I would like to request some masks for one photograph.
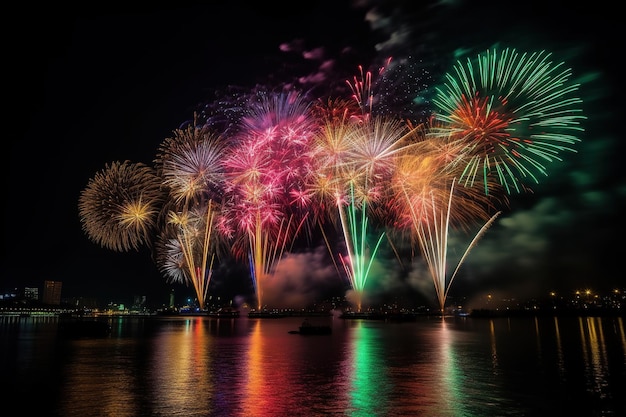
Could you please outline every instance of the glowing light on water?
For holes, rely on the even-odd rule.
[[[389,407],[387,403],[389,396],[389,390],[393,388],[386,375],[382,371],[385,367],[382,352],[378,345],[380,341],[377,337],[377,329],[368,327],[359,321],[352,330],[353,334],[353,341],[348,359],[351,367],[349,375],[350,380],[349,397],[349,404],[346,414],[352,416],[359,416],[377,410],[382,416]]]

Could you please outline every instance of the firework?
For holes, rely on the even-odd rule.
[[[163,184],[176,204],[186,206],[191,205],[195,202],[211,200],[219,200],[223,192],[222,188],[224,179],[223,169],[221,159],[226,146],[222,137],[214,133],[208,127],[200,127],[190,126],[186,128],[174,130],[174,137],[167,138],[161,143],[155,162],[158,171],[163,178]]]
[[[361,109],[361,116],[366,117],[374,114],[401,120],[421,118],[427,113],[421,97],[422,92],[425,88],[425,81],[430,78],[422,63],[413,56],[408,56],[397,60],[387,57],[381,65],[372,70],[365,71],[362,66],[358,66],[358,74],[346,82],[352,94],[352,100]]]
[[[387,213],[383,210],[397,156],[404,146],[410,146],[410,128],[399,118],[375,115],[376,91],[382,76],[391,59],[378,69],[375,75],[359,66],[359,74],[350,81],[346,81],[352,92],[351,101],[336,100],[317,106],[323,126],[315,140],[312,152],[317,163],[315,181],[312,188],[321,206],[332,212],[331,217],[339,220],[333,222],[341,232],[347,253],[339,253],[336,262],[334,252],[321,226],[325,241],[336,267],[340,264],[355,294],[357,310],[361,311],[366,282],[376,256],[386,232],[375,229],[373,220],[386,217]]]
[[[160,269],[171,282],[179,282],[193,286],[200,308],[204,308],[210,282],[213,272],[213,264],[222,240],[215,227],[217,217],[220,213],[220,204],[223,191],[224,175],[221,156],[225,148],[224,141],[207,127],[188,126],[187,128],[174,130],[174,137],[165,139],[160,146],[156,161],[157,166],[162,175],[163,185],[168,191],[170,199],[163,213],[167,216],[160,240],[158,263]]]
[[[141,163],[121,162],[117,161],[108,164],[91,179],[81,193],[79,199],[79,210],[80,220],[84,231],[90,240],[105,248],[121,252],[137,250],[144,245],[151,246],[151,242],[156,225],[156,220],[164,198],[161,188],[160,180],[154,169]]]
[[[555,160],[560,160],[559,154],[563,151],[574,151],[573,145],[580,141],[579,135],[583,130],[580,124],[584,117],[580,108],[581,100],[575,96],[579,85],[570,82],[571,70],[550,61],[551,54],[543,52],[533,53],[520,53],[513,49],[486,51],[473,60],[468,59],[465,65],[458,61],[452,74],[447,74],[445,85],[437,90],[437,94],[433,101],[437,108],[436,117],[443,124],[432,133],[437,136],[450,135],[463,140],[472,154],[458,180],[464,184],[472,184],[481,176],[487,193],[491,175],[509,192],[522,190],[527,179],[538,183],[538,174],[547,175],[547,164]]]
[[[463,187],[455,184],[466,147],[462,141],[456,141],[428,139],[409,148],[399,159],[393,182],[395,196],[391,199],[390,210],[394,213],[396,220],[395,226],[400,230],[410,229],[409,234],[419,247],[433,281],[440,308],[443,312],[448,292],[460,265],[479,238],[498,216],[500,211],[490,217],[489,212],[495,209],[494,199],[476,187]],[[448,257],[448,239],[451,228],[466,231],[471,230],[471,225],[478,221],[487,221],[473,239],[451,276],[447,275]],[[450,154],[455,156],[450,161]],[[495,183],[492,188],[498,188]]]
[[[292,249],[296,237],[319,226],[339,275],[345,276],[356,296],[356,308],[361,311],[366,282],[384,238],[409,239],[412,247],[418,247],[431,275],[441,311],[445,306],[447,294],[466,256],[508,203],[506,195],[526,188],[528,180],[538,183],[538,175],[547,175],[547,164],[566,151],[573,152],[583,128],[577,84],[570,83],[571,70],[550,61],[551,55],[544,52],[526,54],[510,49],[486,52],[465,64],[457,63],[434,98],[436,110],[428,122],[403,120],[418,107],[406,101],[422,87],[403,88],[410,62],[394,66],[390,59],[374,73],[359,67],[359,74],[347,82],[351,96],[310,102],[299,92],[274,93],[261,88],[231,96],[227,93],[162,142],[158,150],[154,169],[142,164],[113,162],[91,179],[79,198],[82,227],[89,238],[104,247],[122,252],[150,244],[157,231],[157,266],[170,282],[192,285],[203,309],[213,271],[222,251],[248,263],[259,309],[263,309],[264,290],[284,254]],[[473,238],[449,275],[448,237],[454,231]],[[332,244],[325,229],[330,223],[342,241]]]
[[[259,310],[263,307],[263,284],[266,279],[270,279],[283,254],[286,247],[300,230],[307,216],[304,209],[308,203],[304,189],[312,168],[308,153],[310,139],[318,126],[310,115],[310,108],[300,95],[294,93],[261,95],[252,105],[243,119],[241,132],[234,140],[236,145],[231,147],[224,159],[226,170],[226,196],[224,221],[219,226],[233,236],[233,253],[239,258],[248,257]]]
[[[332,217],[339,220],[337,225],[346,246],[346,253],[338,255],[339,262],[335,262],[336,267],[341,264],[352,288],[355,292],[357,309],[361,311],[363,294],[372,264],[385,235],[384,231],[375,234],[373,242],[369,242],[372,237],[370,211],[381,217],[387,215],[375,209],[384,201],[386,186],[389,182],[395,166],[395,156],[405,143],[406,126],[398,120],[372,116],[368,113],[367,117],[357,116],[350,106],[346,106],[339,100],[337,110],[325,106],[323,127],[315,138],[312,153],[317,164],[312,189],[318,199],[319,205],[333,212]],[[330,253],[335,261],[334,253],[324,232],[325,241]],[[362,108],[361,96],[355,93],[358,109]]]
[[[217,239],[213,226],[215,222],[216,210],[211,201],[205,206],[198,206],[189,211],[181,212],[169,212],[169,225],[174,227],[174,237],[164,236],[165,244],[160,248],[159,267],[170,282],[178,282],[193,286],[200,308],[204,309],[209,286],[213,273],[213,266],[215,258]]]

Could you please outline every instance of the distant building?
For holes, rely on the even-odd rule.
[[[98,303],[96,297],[70,297],[72,298],[61,299],[62,303],[70,305],[82,310],[93,310],[98,308]]]
[[[0,300],[15,300],[18,296],[18,290],[19,289],[15,288],[14,289],[6,291],[1,294],[0,295]]]
[[[33,287],[25,287],[24,292],[24,296],[26,300],[30,300],[37,301],[39,300],[39,288]]]
[[[136,311],[142,311],[146,309],[146,296],[134,296],[133,306],[132,304],[131,310]]]
[[[56,281],[52,281],[47,280],[44,281],[43,296],[43,303],[49,305],[60,305],[61,300],[61,296],[62,282]]]

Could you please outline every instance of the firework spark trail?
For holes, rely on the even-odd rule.
[[[435,115],[436,124],[426,131],[428,139],[454,145],[461,144],[452,154],[459,155],[450,161],[449,169],[464,166],[462,172],[453,174],[446,205],[443,199],[435,200],[436,193],[430,190],[430,204],[421,202],[418,210],[410,205],[415,192],[406,190],[406,180],[402,178],[400,188],[410,207],[409,211],[419,245],[432,277],[440,307],[443,312],[448,291],[462,263],[478,240],[499,216],[500,210],[488,219],[467,248],[448,281],[446,276],[448,236],[453,207],[457,210],[467,208],[461,199],[453,197],[457,178],[465,186],[464,190],[471,189],[481,169],[485,196],[501,186],[510,194],[514,188],[518,193],[523,185],[522,179],[529,178],[538,181],[533,171],[548,175],[544,163],[558,159],[559,151],[573,151],[572,145],[581,140],[574,134],[583,130],[579,125],[584,118],[577,107],[582,101],[572,95],[578,88],[578,84],[568,84],[570,69],[560,70],[561,64],[553,66],[544,52],[520,55],[514,50],[507,49],[500,54],[488,51],[479,58],[475,67],[469,59],[466,68],[459,63],[455,68],[456,76],[448,74],[445,89],[437,89],[439,95],[433,100],[442,112]]]
[[[416,231],[422,252],[429,268],[430,273],[432,277],[441,313],[444,313],[447,296],[453,281],[461,265],[470,251],[489,226],[494,222],[501,212],[494,214],[474,237],[466,249],[464,254],[458,262],[452,275],[448,278],[447,274],[448,254],[448,242],[450,223],[451,211],[453,207],[453,196],[455,185],[453,180],[450,190],[447,205],[438,210],[433,193],[430,205],[426,205],[426,211],[430,210],[429,216],[433,220],[425,222],[419,222]]]
[[[210,201],[206,208],[202,208],[185,214],[181,213],[170,212],[169,224],[177,228],[176,237],[169,240],[160,254],[160,268],[168,278],[170,282],[177,282],[193,285],[199,307],[204,310],[208,294],[208,290],[213,273],[213,265],[215,257],[214,246],[215,246],[213,228],[215,213],[212,203]]]
[[[451,227],[459,230],[470,231],[472,223],[489,218],[489,211],[494,209],[493,198],[476,187],[456,187],[455,182],[461,165],[458,159],[464,159],[464,144],[459,141],[450,141],[450,137],[437,140],[429,137],[412,148],[407,148],[399,160],[393,183],[394,192],[391,207],[398,219],[397,227],[411,229],[410,233],[417,244],[426,263],[433,282],[440,309],[443,313],[448,292],[461,264],[477,240],[478,234],[474,239],[459,262],[452,276],[447,277],[448,255],[448,240]],[[487,224],[491,225],[499,213],[488,219]],[[483,234],[487,227],[482,227],[478,235]],[[451,160],[450,155],[456,155]]]
[[[360,77],[355,75],[352,83],[348,82],[352,92],[352,98],[362,113],[358,117],[353,116],[351,121],[342,132],[345,136],[346,150],[345,159],[339,167],[340,176],[348,186],[347,196],[337,199],[337,209],[341,219],[340,223],[347,249],[349,263],[342,262],[356,296],[357,311],[361,311],[366,282],[377,253],[385,236],[385,232],[380,232],[374,243],[370,245],[368,208],[378,203],[382,206],[395,168],[397,155],[411,143],[406,140],[410,135],[408,128],[399,118],[379,117],[374,114],[376,97],[375,86],[391,61],[390,57],[384,66],[378,69],[377,77],[373,77],[370,71],[364,72],[363,67],[359,66]],[[379,219],[387,215],[375,209]],[[348,202],[345,208],[340,204],[342,200]]]
[[[360,210],[356,208],[354,193],[354,186],[351,185],[349,205],[345,210],[339,205],[338,209],[341,221],[343,236],[346,243],[349,262],[347,265],[342,256],[341,260],[352,287],[355,292],[357,311],[361,312],[365,287],[373,261],[384,237],[385,233],[381,233],[376,242],[370,249],[368,242],[368,228],[369,220],[366,214],[366,209],[367,203],[363,202]]]
[[[374,103],[376,99],[376,82],[385,79],[380,76],[382,76],[391,62],[391,58],[388,58],[383,66],[378,69],[376,78],[373,76],[371,71],[364,71],[363,66],[359,64],[359,75],[355,75],[352,80],[353,81],[346,80],[347,83],[352,92],[352,98],[361,110],[361,117],[365,119],[371,117],[375,109],[374,107]]]

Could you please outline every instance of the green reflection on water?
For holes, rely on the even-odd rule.
[[[382,346],[379,329],[366,327],[362,322],[357,322],[352,330],[354,342],[351,349],[352,368],[350,398],[350,410],[347,410],[347,415],[354,416],[381,416],[386,415],[391,384],[386,373],[385,356]]]

